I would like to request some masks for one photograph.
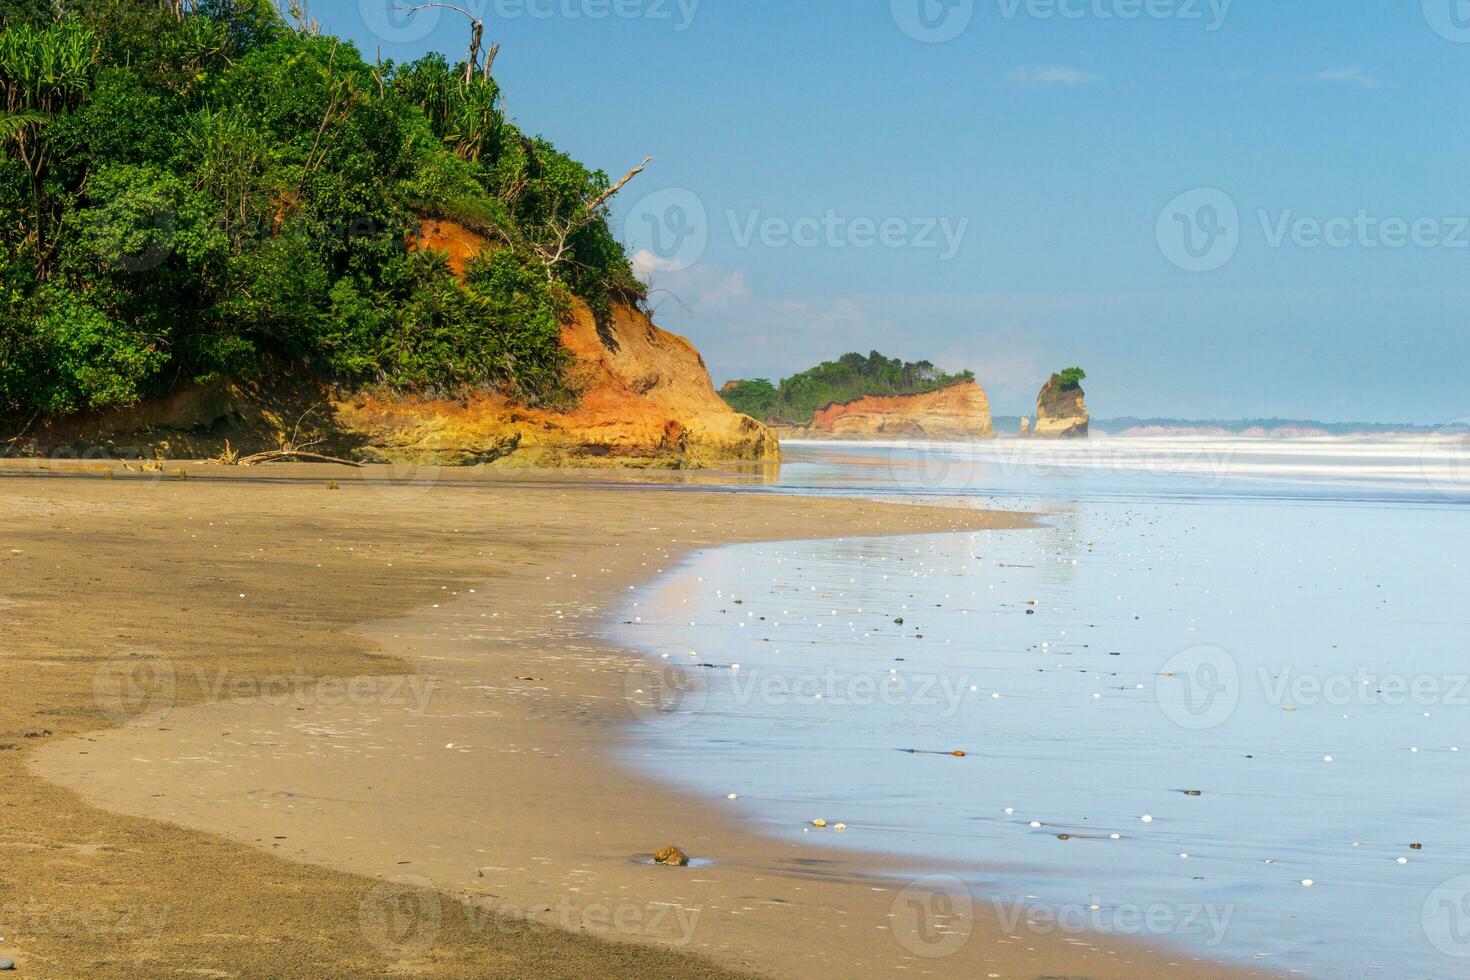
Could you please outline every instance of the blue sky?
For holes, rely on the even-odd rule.
[[[1470,124],[1470,0],[1292,0],[458,0],[486,17],[488,36],[504,45],[496,69],[517,122],[617,177],[648,154],[655,162],[618,199],[614,221],[653,284],[659,324],[693,338],[715,378],[780,377],[851,349],[974,369],[1000,414],[1024,412],[1051,370],[1083,364],[1094,415],[1273,416],[1438,423],[1470,415],[1464,368],[1470,337]],[[338,0],[313,7],[324,28],[401,61],[435,47],[457,55],[466,46],[466,21],[448,10],[389,18],[389,0]]]

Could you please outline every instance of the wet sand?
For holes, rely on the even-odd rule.
[[[732,542],[1027,527],[1023,515],[605,484],[608,477],[546,481],[457,473],[387,481],[387,472],[289,467],[267,473],[190,465],[187,480],[96,465],[86,472],[0,479],[0,595],[10,639],[0,660],[9,711],[0,726],[0,842],[5,892],[51,914],[18,917],[6,904],[0,949],[32,976],[189,973],[225,976],[328,976],[387,973],[492,976],[720,976],[731,970],[790,976],[1244,976],[1147,943],[1065,934],[1006,921],[987,907],[954,908],[910,861],[844,854],[747,833],[717,800],[691,799],[633,773],[613,757],[627,727],[650,715],[647,668],[602,638],[617,604],[691,550]],[[711,864],[679,869],[650,866],[647,855],[671,842]]]

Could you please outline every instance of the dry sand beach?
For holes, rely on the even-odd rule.
[[[646,706],[638,660],[600,638],[622,598],[690,551],[735,542],[1029,527],[1025,515],[669,488],[596,479],[453,474],[434,481],[391,479],[387,471],[284,467],[264,473],[189,463],[179,475],[123,471],[119,466],[9,463],[0,477],[0,600],[8,640],[0,657],[6,709],[0,727],[1,954],[17,960],[22,976],[734,976],[856,976],[1135,977],[1247,975],[1150,944],[1030,929],[977,906],[972,917],[935,905],[924,943],[904,934],[904,887],[929,871],[905,860],[850,855],[747,833],[715,800],[688,798],[630,771],[611,751]],[[647,856],[669,843],[709,862],[686,868],[653,867]]]

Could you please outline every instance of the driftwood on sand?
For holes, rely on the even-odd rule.
[[[235,465],[246,467],[264,463],[291,461],[317,462],[335,464],[358,468],[363,466],[360,462],[329,456],[309,451],[292,449],[283,449],[263,452],[239,459]]]

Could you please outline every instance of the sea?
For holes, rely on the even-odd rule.
[[[626,761],[679,788],[717,801],[750,830],[854,853],[877,852],[913,860],[913,877],[897,883],[1012,933],[1130,936],[1199,956],[1317,977],[1470,977],[1470,441],[1454,432],[1433,436],[1297,439],[1099,437],[1067,443],[1009,439],[978,443],[785,443],[782,465],[728,481],[745,492],[842,496],[1035,513],[1041,526],[1026,530],[739,545],[698,552],[628,600],[614,638],[639,652],[661,699],[629,726]]]

